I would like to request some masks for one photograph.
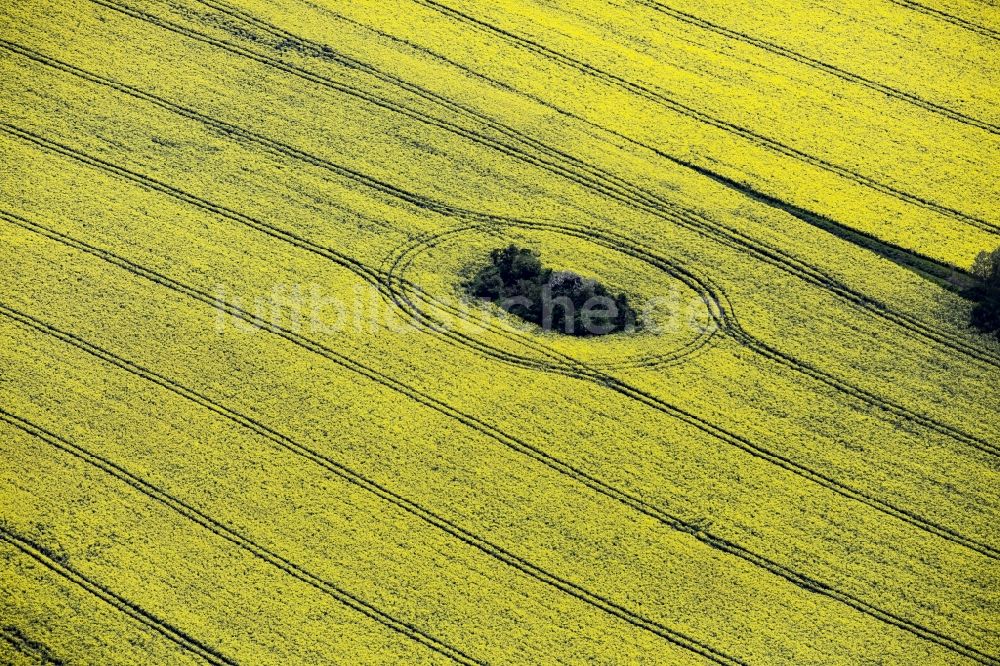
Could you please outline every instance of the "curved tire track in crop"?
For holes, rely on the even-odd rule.
[[[295,159],[332,172],[338,176],[362,184],[387,196],[402,200],[412,205],[452,217],[471,219],[487,219],[489,216],[439,203],[370,177],[362,173],[332,163],[263,136],[203,115],[154,95],[89,72],[0,38],[0,46],[35,62],[84,79],[92,83],[109,87],[119,92],[157,105],[171,112],[206,125],[228,136],[235,136],[249,141],[280,157]],[[389,296],[382,284],[384,277],[368,267],[341,253],[314,245],[313,248],[325,257],[354,272]],[[39,137],[22,137],[40,146],[124,177],[129,177],[123,170],[99,158],[84,155],[64,146],[45,140],[47,145],[43,146],[38,142]],[[479,348],[481,352],[499,361],[523,366],[562,372],[564,368],[552,366],[548,363],[517,358],[495,353],[493,348],[482,346],[477,339],[452,331],[450,335],[466,337],[465,342]],[[681,356],[674,352],[635,361],[647,368],[676,362]],[[280,235],[285,240],[289,240],[289,234],[275,227],[243,217],[238,221],[273,236]],[[435,306],[460,316],[459,309],[438,300]],[[699,349],[706,340],[701,338],[691,351]],[[215,213],[235,219],[221,210],[212,209]],[[295,238],[295,243],[301,247],[305,239]],[[7,131],[17,133],[16,127],[7,125]],[[196,205],[204,207],[210,203],[201,200]],[[630,363],[617,367],[633,367]],[[163,183],[156,183],[163,191]],[[191,204],[190,196],[184,200]]]
[[[499,38],[517,47],[531,52],[658,104],[679,114],[743,138],[751,143],[834,174],[868,188],[918,207],[926,209],[993,234],[1000,234],[1000,225],[985,220],[899,189],[849,169],[811,155],[744,127],[716,118],[666,96],[650,88],[604,71],[533,41],[471,16],[434,0],[412,0],[456,21]]]
[[[852,288],[822,270],[803,262],[780,248],[754,238],[745,232],[676,205],[627,181],[587,164],[471,110],[428,92],[422,96],[452,109],[460,109],[478,121],[489,122],[491,128],[559,160],[569,162],[573,168],[553,166],[550,160],[526,154],[524,150],[507,145],[498,145],[498,141],[447,122],[438,120],[336,82],[304,69],[211,37],[108,0],[90,0],[94,3],[192,39],[203,42],[338,92],[351,95],[418,121],[456,134],[571,180],[593,191],[707,237],[724,246],[747,253],[796,277],[830,292],[870,316],[878,317],[930,342],[979,362],[1000,369],[1000,354],[977,346],[953,332],[897,310]],[[423,208],[433,205],[434,210],[458,217],[468,217],[470,212],[429,200],[360,174],[364,183]],[[359,179],[358,173],[293,149],[299,157],[317,166],[330,167],[345,178]],[[193,119],[228,127],[225,131],[259,142],[263,137],[193,112]],[[668,160],[699,172],[704,170],[650,147],[622,137]],[[296,38],[319,54],[331,51],[328,47]],[[414,92],[421,90],[418,86],[407,84],[407,90]],[[291,35],[274,27],[274,35]],[[351,60],[349,66],[357,68],[364,65]],[[271,140],[269,149],[275,150],[279,144]]]
[[[236,662],[181,630],[160,619],[137,604],[121,596],[102,584],[84,575],[65,563],[53,557],[42,547],[0,524],[0,543],[5,543],[34,560],[50,571],[111,606],[122,613],[174,643],[182,649],[195,655],[207,663],[217,666],[236,666]],[[45,435],[38,429],[0,407],[0,420],[34,437],[45,439]]]
[[[0,407],[0,419],[55,448],[99,469],[154,501],[165,506],[189,520],[261,560],[370,619],[419,643],[439,654],[461,664],[483,664],[460,650],[441,641],[413,625],[397,619],[280,555],[270,551],[183,501],[128,471],[123,467],[11,413]],[[4,530],[0,529],[0,539],[4,538]],[[234,663],[223,659],[226,664]]]
[[[528,155],[521,149],[507,145],[498,145],[498,141],[453,124],[438,120],[336,82],[301,68],[202,34],[108,0],[91,0],[91,2],[153,24],[194,40],[201,41],[336,91],[354,96],[421,122],[472,140],[532,165],[539,166],[610,198],[710,238],[721,245],[747,253],[796,277],[830,292],[870,316],[875,316],[902,328],[909,333],[984,364],[1000,369],[1000,354],[980,348],[953,332],[899,311],[850,287],[822,270],[805,263],[777,247],[753,238],[749,234],[676,205],[631,183],[542,144],[494,121],[491,127],[558,159],[570,162],[576,169],[590,173],[590,177],[537,156]],[[187,117],[215,126],[225,132],[259,143],[264,142],[270,151],[293,151],[295,157],[362,183],[417,206],[461,218],[482,218],[482,215],[430,200],[245,130],[185,109]],[[686,167],[700,169],[647,146],[643,146],[658,155]],[[142,92],[146,100],[163,106],[171,103]],[[486,117],[470,111],[479,120]]]
[[[867,78],[787,48],[775,43],[732,29],[720,25],[686,12],[676,9],[656,0],[635,0],[640,4],[676,20],[761,49],[780,57],[786,58],[854,84],[862,86],[896,99],[903,101],[929,112],[937,114],[956,122],[978,128],[994,134],[1000,134],[1000,127],[980,120],[885,84]]]
[[[1000,559],[1000,550],[971,538],[965,537],[955,531],[867,494],[757,445],[659,399],[618,379],[607,377],[605,385],[639,401],[656,410],[680,420],[717,439],[827,488],[941,537],[961,544],[991,558]],[[336,251],[316,245],[301,237],[193,195],[157,180],[82,153],[43,138],[31,132],[0,122],[0,130],[42,148],[112,173],[149,189],[163,193],[201,209],[254,229],[330,260],[355,272],[363,279],[374,273],[369,268],[352,259],[346,259]],[[385,381],[394,389],[435,408],[451,410],[449,406],[335,352],[331,349],[283,329],[276,330],[264,329],[277,333],[300,345],[381,383]],[[451,411],[459,421],[486,425],[474,417]],[[246,313],[225,303],[225,309],[232,308],[242,317]],[[381,287],[381,276],[375,276]]]
[[[163,99],[60,62],[1,39],[0,46],[35,61],[154,104],[185,117],[205,124],[227,135],[246,139],[277,155],[305,162],[421,208],[464,219],[499,221],[506,224],[528,224],[523,221],[490,216],[440,203],[304,152],[287,145],[173,104]],[[812,365],[800,361],[740,329],[733,329],[746,346],[774,361],[796,370],[870,406],[874,406],[991,455],[1000,455],[1000,448],[980,437],[973,436],[931,417],[919,413],[846,382]],[[490,346],[477,338],[424,321],[450,339],[474,348],[496,360],[525,367],[566,373],[566,365],[520,357]],[[304,238],[291,238],[298,247],[315,252],[351,270],[392,297],[400,305],[398,292],[394,297],[386,291],[386,276],[337,251],[317,246]],[[651,367],[673,363],[702,348],[715,335],[713,331],[684,348],[617,367]],[[682,276],[670,268],[673,264],[645,248],[644,255],[676,279],[680,279],[702,296],[706,303],[722,303],[717,294],[710,297],[693,274]],[[240,215],[237,221],[290,242],[291,233]],[[894,319],[892,312],[858,293],[857,298]],[[200,199],[196,205],[212,207],[212,212],[234,219],[233,214]],[[109,164],[96,158],[85,157],[85,163],[107,169]],[[605,245],[621,252],[621,243],[630,244],[628,240],[618,235],[619,240]],[[460,316],[459,310],[439,300],[435,306]],[[604,234],[605,240],[613,235],[588,226],[589,234]],[[592,369],[616,369],[616,367],[592,364]],[[79,153],[67,154],[63,149],[58,151],[80,160]],[[529,338],[520,335],[520,344]],[[121,169],[112,166],[118,176]],[[699,278],[704,285],[706,277]]]
[[[462,233],[505,228],[531,229],[556,233],[595,242],[585,226],[507,218],[492,218],[488,222],[463,224],[442,231],[423,234],[397,248],[387,262],[389,266],[380,268],[385,286],[394,304],[412,320],[429,328],[442,337],[452,339],[458,344],[481,351],[481,347],[488,347],[497,355],[507,354],[511,363],[579,378],[603,382],[602,372],[634,368],[655,369],[675,364],[706,348],[713,340],[719,329],[716,323],[724,318],[711,312],[718,305],[706,283],[688,272],[672,271],[668,274],[697,294],[709,312],[712,325],[701,330],[695,338],[666,352],[630,358],[624,361],[608,362],[581,361],[571,355],[559,352],[543,341],[510,327],[496,323],[488,318],[474,321],[463,317],[465,321],[513,341],[545,357],[547,361],[529,363],[529,359],[518,358],[473,336],[466,336],[454,330],[433,313],[417,304],[418,299],[434,308],[447,309],[448,304],[425,291],[405,275],[419,255],[445,240]],[[448,311],[460,316],[466,315],[456,307]],[[616,252],[620,249],[603,244]]]
[[[719,663],[731,664],[740,662],[695,639],[682,634],[555,574],[463,528],[454,522],[406,498],[308,446],[304,445],[257,420],[235,411],[198,392],[177,383],[166,377],[103,349],[75,335],[0,302],[0,314],[38,333],[55,338],[119,369],[150,382],[226,419],[342,479],[418,518],[433,527],[537,581],[551,586],[634,626],[652,633],[672,643]],[[25,220],[21,227],[56,239],[57,233]],[[0,211],[0,217],[9,217],[7,213]]]
[[[518,453],[525,455],[553,470],[670,528],[691,535],[703,543],[755,565],[804,589],[821,594],[884,622],[985,664],[997,663],[993,657],[939,632],[867,603],[851,595],[780,564],[773,560],[712,534],[696,524],[684,521],[639,498],[617,488],[527,443],[489,425],[392,380],[383,381],[367,372],[361,374],[418,402],[452,418]],[[210,306],[253,323],[253,316],[208,294],[181,284],[115,255],[59,233],[10,213],[2,212],[0,217],[11,223],[65,245],[92,255],[122,269],[179,293],[190,296]],[[197,395],[175,384],[162,383],[154,373],[143,374],[141,369],[127,361],[103,351],[86,342],[46,325],[48,334],[171,390],[183,391],[184,397]],[[277,328],[263,328],[318,354],[324,349],[321,345],[304,340],[297,342],[293,339],[300,337]],[[39,321],[1,306],[0,313],[25,325],[37,327]],[[326,357],[349,370],[358,371],[337,360],[338,354],[331,352]],[[247,427],[253,424],[247,419],[237,422]],[[210,401],[205,406],[226,409]],[[950,541],[955,539],[939,534]]]

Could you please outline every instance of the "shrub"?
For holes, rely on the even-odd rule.
[[[555,271],[542,265],[539,252],[511,245],[505,248],[491,250],[488,264],[476,273],[465,285],[466,290],[473,296],[491,301],[515,315],[540,326],[545,330],[557,330],[570,335],[589,336],[634,330],[638,322],[638,315],[624,294],[614,295],[603,285],[570,272]]]
[[[991,252],[982,252],[978,255],[971,271],[977,280],[976,284],[966,291],[966,295],[973,299],[977,304],[973,309],[971,315],[971,324],[986,333],[991,333],[1000,339],[1000,248]]]

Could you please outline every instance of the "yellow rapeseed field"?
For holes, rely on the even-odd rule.
[[[0,589],[0,664],[1000,664],[1000,344],[967,326],[972,304],[959,293],[978,253],[1000,246],[1000,11],[988,0],[769,1],[675,0],[21,0],[3,4],[0,35]],[[463,286],[494,249],[513,244],[538,251],[545,264],[605,283],[643,307],[643,326],[632,332],[585,338],[542,329],[470,296]]]

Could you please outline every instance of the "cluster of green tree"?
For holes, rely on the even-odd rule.
[[[536,324],[546,330],[553,330],[576,336],[592,336],[634,330],[638,323],[638,315],[624,294],[613,295],[607,288],[595,281],[585,279],[573,273],[557,271],[543,266],[538,252],[511,245],[506,248],[491,250],[489,263],[464,285],[469,293],[476,297],[492,301],[512,314]]]
[[[992,333],[1000,340],[1000,247],[992,252],[981,252],[977,257],[972,270],[973,274],[977,279],[977,283],[966,291],[966,295],[973,299],[977,304],[972,310],[971,323],[977,328],[987,333]]]

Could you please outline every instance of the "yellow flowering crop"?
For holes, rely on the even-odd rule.
[[[0,239],[0,663],[24,664],[606,663],[611,664],[1000,664],[1000,391],[1000,345],[967,327],[970,304],[959,292],[978,253],[999,246],[997,11],[977,0],[725,3],[720,0],[392,0],[30,0],[5,5],[0,30]],[[637,331],[585,338],[541,330],[469,295],[463,285],[494,249],[512,244],[538,251],[546,265],[600,281],[644,310]]]

